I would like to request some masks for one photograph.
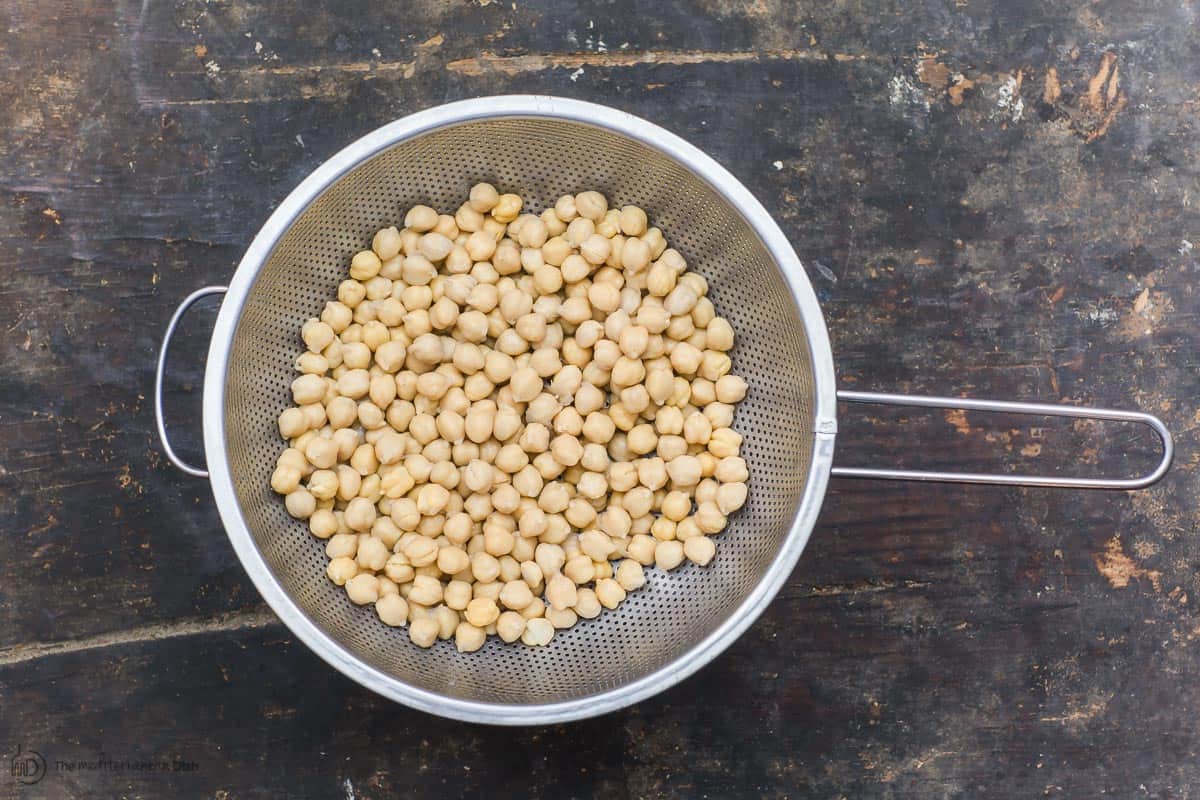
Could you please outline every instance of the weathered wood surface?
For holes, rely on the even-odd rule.
[[[13,0],[0,7],[0,354],[0,743],[42,753],[51,773],[29,788],[0,771],[0,797],[364,797],[527,793],[531,796],[1194,797],[1200,793],[1197,495],[1197,276],[1200,40],[1196,4],[1148,0],[798,4],[781,0],[650,3],[270,3],[241,0],[53,3]],[[827,315],[845,387],[1059,400],[1144,409],[1163,415],[1179,438],[1177,466],[1160,486],[1136,495],[836,482],[800,568],[760,622],[712,666],[664,695],[603,719],[549,729],[497,730],[445,722],[387,703],[319,663],[266,610],[225,540],[206,484],[178,475],[158,452],[150,404],[154,353],[170,310],[194,287],[226,280],[260,222],[301,178],[344,143],[395,117],[456,98],[516,91],[556,93],[612,104],[666,125],[724,162],[775,214],[808,266]],[[916,425],[872,409],[845,414],[839,460],[986,468],[999,458],[1015,468],[1117,473],[1149,464],[1149,442],[1118,428],[951,414]],[[197,457],[199,390],[209,314],[194,314],[173,357],[172,418],[184,448]],[[113,760],[184,759],[195,772],[56,771],[54,760],[94,760],[101,751]]]

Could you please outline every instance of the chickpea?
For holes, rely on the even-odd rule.
[[[520,637],[523,644],[530,646],[545,646],[551,641],[554,635],[554,625],[548,620],[541,617],[536,617],[526,622],[525,628]]]
[[[483,597],[475,597],[468,605],[465,611],[466,620],[471,624],[482,628],[495,622],[499,616],[500,612],[494,600]]]
[[[510,223],[517,219],[521,211],[523,205],[523,201],[518,195],[512,194],[504,194],[499,196],[497,202],[490,210],[491,216],[499,222],[506,223]]]
[[[344,586],[349,581],[357,575],[358,569],[353,559],[345,557],[339,557],[331,560],[327,568],[327,577],[334,583],[339,586]]]
[[[398,594],[385,594],[378,599],[375,604],[376,613],[384,624],[393,627],[400,627],[406,624],[409,612],[408,604],[406,600]]]
[[[438,622],[430,617],[413,619],[409,626],[409,638],[416,645],[423,648],[429,648],[434,644],[438,637],[440,630]]]
[[[595,593],[597,599],[602,606],[611,610],[617,608],[625,599],[627,595],[626,591],[617,581],[612,578],[604,578],[596,582]]]
[[[655,564],[658,568],[669,571],[674,569],[682,563],[685,554],[683,543],[677,540],[661,541],[655,547]]]
[[[469,194],[468,205],[474,210],[482,214],[490,212],[499,202],[500,196],[495,187],[488,183],[481,182],[471,187]]]
[[[709,452],[718,458],[724,458],[738,455],[742,441],[742,436],[731,428],[718,428],[712,432],[707,444]]]

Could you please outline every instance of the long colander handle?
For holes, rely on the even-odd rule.
[[[959,409],[990,412],[1003,412],[1044,416],[1109,420],[1147,425],[1156,433],[1162,444],[1162,457],[1153,471],[1139,477],[1122,479],[1043,476],[1014,474],[971,473],[855,467],[833,467],[831,474],[836,477],[916,481],[1091,489],[1111,489],[1124,490],[1144,488],[1157,482],[1169,469],[1174,453],[1173,439],[1165,424],[1155,416],[1141,412],[1035,403],[865,392],[837,391],[838,400],[846,402],[930,408]]]
[[[154,391],[154,404],[157,430],[164,452],[173,465],[185,473],[198,477],[208,477],[208,470],[193,466],[176,454],[170,443],[166,429],[163,408],[163,385],[167,352],[174,333],[180,321],[192,305],[202,298],[212,295],[223,294],[228,290],[225,286],[208,286],[195,291],[183,300],[175,311],[166,328],[158,355]]]

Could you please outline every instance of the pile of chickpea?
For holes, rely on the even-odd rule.
[[[673,570],[686,560],[705,566],[715,557],[714,537],[747,499],[748,471],[732,421],[748,385],[730,372],[734,332],[706,297],[708,286],[636,206],[613,209],[598,191],[563,196],[542,214],[522,213],[522,198],[480,182],[453,216],[419,204],[406,213],[403,228],[385,227],[351,261],[348,276],[319,317],[306,321],[300,333],[308,351],[297,357],[292,406],[277,419],[280,433],[288,442],[270,481],[293,517],[306,520],[313,535],[327,541],[328,575],[358,605],[373,604],[382,623],[407,627],[411,641],[424,648],[451,637],[464,653],[480,649],[489,635],[534,646],[547,645],[556,631],[615,607],[646,583],[645,566]]]

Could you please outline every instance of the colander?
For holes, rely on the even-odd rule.
[[[1172,440],[1162,421],[1143,413],[1034,404],[836,391],[831,347],[818,303],[795,251],[765,209],[732,175],[691,144],[647,121],[604,106],[547,96],[502,96],[451,103],[403,118],[366,135],[324,163],[283,201],[255,237],[228,287],[206,287],[187,297],[170,320],[159,356],[155,398],[158,429],[169,460],[189,475],[208,476],[220,515],[237,555],[268,604],[301,641],[348,677],[393,700],[441,716],[492,724],[540,724],[595,716],[633,703],[680,682],[719,654],[757,618],[785,581],[809,538],[830,476],[1122,489],[1146,487],[1166,473],[1172,456]],[[716,309],[738,332],[732,360],[751,388],[736,417],[751,472],[749,500],[720,537],[716,559],[708,566],[648,571],[648,583],[614,611],[559,632],[547,647],[512,646],[492,639],[477,653],[460,655],[449,641],[424,651],[378,620],[372,609],[356,607],[326,577],[323,547],[270,490],[270,477],[280,446],[275,419],[289,403],[301,322],[317,313],[343,276],[350,256],[365,246],[376,229],[396,223],[413,203],[457,208],[473,183],[484,179],[542,209],[566,192],[599,189],[615,203],[641,205],[693,268],[707,277]],[[837,400],[1097,418],[1148,424],[1162,440],[1163,457],[1153,472],[1134,479],[1100,479],[926,472],[833,466]],[[208,471],[181,461],[166,439],[161,396],[167,346],[177,322],[196,299],[224,292],[207,359],[202,420]]]

